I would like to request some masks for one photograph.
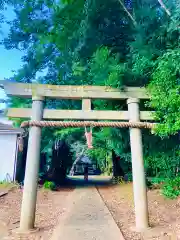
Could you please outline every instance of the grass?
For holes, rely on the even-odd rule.
[[[14,182],[1,181],[0,184],[0,189],[11,189],[9,188],[19,187],[19,184]]]

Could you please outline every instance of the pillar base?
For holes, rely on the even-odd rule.
[[[151,229],[151,227],[150,226],[141,228],[135,227],[137,226],[134,226],[130,227],[130,230],[134,232],[141,233],[145,232]]]
[[[40,229],[35,227],[35,228],[27,230],[25,230],[18,228],[12,230],[12,232],[18,235],[23,235],[35,233],[39,231]]]

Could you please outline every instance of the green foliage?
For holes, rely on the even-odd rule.
[[[129,144],[128,140],[125,135],[126,131],[126,130],[122,131],[118,129],[110,128],[102,128],[104,129],[100,129],[95,132],[93,130],[93,144],[94,148],[93,149],[88,151],[87,154],[93,159],[97,159],[97,162],[99,166],[103,172],[107,172],[112,174],[112,150],[114,150],[117,155],[122,157],[122,164],[125,171],[126,173],[126,166],[128,161],[130,161],[130,154],[125,152],[129,148]]]
[[[148,178],[151,184],[151,189],[161,189],[164,184],[165,181],[167,181],[167,178],[159,177],[155,177],[151,178],[150,179]]]
[[[77,141],[82,138],[82,134],[84,133],[84,129],[82,128],[64,128],[60,130],[58,130],[56,131],[55,136],[59,138],[61,140],[65,140],[65,139],[69,142],[67,143],[71,143],[75,141],[75,140]]]
[[[177,198],[180,194],[180,177],[177,177],[173,179],[168,179],[170,180],[166,181],[162,189],[162,194],[166,197],[172,199]]]
[[[164,183],[167,179],[166,178],[162,178],[161,176],[161,178],[155,177],[150,180],[153,184],[160,184]]]
[[[88,77],[89,81],[92,81],[92,85],[107,86],[115,87],[117,88],[122,86],[123,66],[120,65],[118,57],[115,55],[111,55],[110,51],[107,47],[103,47],[99,49],[98,49],[92,57],[89,64],[89,70]]]
[[[178,143],[179,139],[179,135],[172,136],[163,139],[154,135],[153,135],[148,131],[144,130],[143,132],[144,154],[145,169],[148,177],[152,177],[171,178],[177,176],[177,173],[180,166],[180,155]]]
[[[87,79],[86,81],[85,79],[80,83],[85,84],[103,86],[120,87],[122,86],[123,76],[125,70],[123,64],[120,64],[119,61],[118,56],[115,54],[111,54],[111,50],[106,47],[102,47],[97,49],[88,62],[84,65],[80,62],[74,62],[73,67],[73,74],[76,78],[77,79],[78,77],[82,79],[82,77],[86,77]]]
[[[170,134],[177,134],[180,129],[180,119],[179,115],[180,111],[180,49],[174,49],[176,50],[171,50],[166,53],[158,59],[158,64],[156,69],[153,75],[153,79],[149,85],[149,89],[152,97],[152,100],[150,104],[151,107],[156,109],[155,115],[156,119],[160,121],[161,124],[157,130],[157,133],[163,136],[166,136]]]
[[[40,83],[45,83],[61,85],[99,85],[116,87],[123,90],[123,86],[146,86],[152,97],[146,105],[145,110],[151,109],[156,111],[155,117],[161,123],[154,135],[150,136],[148,131],[143,131],[144,157],[147,176],[175,177],[179,168],[180,153],[178,148],[180,125],[179,113],[180,109],[180,50],[179,39],[180,33],[179,23],[180,9],[178,1],[167,1],[167,5],[171,12],[171,17],[168,16],[157,0],[128,1],[123,3],[135,20],[136,25],[118,1],[100,0],[95,1],[89,0],[65,0],[61,1],[45,0],[28,1],[22,0],[0,1],[0,5],[4,8],[5,3],[14,8],[16,18],[9,23],[10,29],[8,37],[3,40],[4,46],[8,49],[16,48],[24,51],[23,66],[15,74],[13,81],[30,83],[35,80]],[[126,174],[131,160],[129,141],[129,131],[125,129],[93,128],[93,141],[94,149],[85,151],[92,159],[97,160],[102,170],[110,173],[112,169],[111,155],[113,150],[121,159],[121,164]],[[52,143],[56,139],[65,139],[67,143],[71,145],[71,149],[74,154],[74,159],[86,145],[83,128],[67,128],[65,129],[43,129],[42,151],[48,154],[49,162],[51,158]],[[117,101],[108,101],[94,100],[92,109],[101,110],[125,110],[125,105]],[[48,100],[45,106],[50,109],[81,109],[79,101],[62,101]],[[31,101],[13,98],[11,102],[11,107],[31,107]],[[22,119],[17,119],[15,125],[20,126]],[[39,73],[43,73],[44,76],[38,77]]]
[[[159,137],[152,135],[146,134],[143,139],[144,143],[145,166],[147,176],[168,178],[175,177],[180,166],[180,156],[178,144],[177,145],[178,139],[178,134],[177,136],[173,136],[167,139],[162,139]],[[159,144],[159,140],[160,142],[162,144]]]
[[[44,190],[45,189],[52,190],[52,191],[56,189],[56,187],[55,183],[50,181],[46,181],[43,185]]]
[[[133,180],[132,172],[128,172],[126,175],[127,179],[127,181],[132,182]]]

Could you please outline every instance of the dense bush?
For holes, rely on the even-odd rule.
[[[54,190],[56,189],[56,187],[55,183],[50,181],[46,181],[43,186],[45,189]]]
[[[166,197],[172,199],[177,198],[180,194],[180,177],[175,177],[177,178],[167,180],[163,186],[162,189],[162,194]]]

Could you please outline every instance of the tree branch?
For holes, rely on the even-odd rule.
[[[158,0],[159,3],[163,9],[164,9],[168,16],[171,16],[171,14],[169,10],[165,5],[162,0]]]
[[[124,10],[132,21],[135,26],[137,25],[136,21],[128,10],[125,6],[123,2],[120,0],[118,0],[121,5],[122,6]]]

